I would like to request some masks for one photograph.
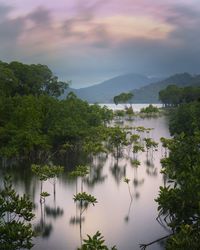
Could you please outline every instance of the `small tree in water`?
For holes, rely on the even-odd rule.
[[[81,248],[78,248],[78,250],[109,250],[109,248],[105,245],[104,244],[105,240],[102,238],[104,238],[98,230],[95,235],[91,237],[92,236],[87,235],[88,237],[88,239],[84,239],[84,243]],[[117,250],[117,248],[115,246],[110,249],[112,250]]]
[[[63,172],[64,171],[64,167],[62,166],[39,165],[33,164],[31,167],[33,173],[36,174],[39,179],[40,179],[41,183],[40,197],[40,201],[42,204],[43,199],[42,199],[43,187],[43,181],[45,181],[49,179],[53,179],[54,193],[54,198],[55,196],[55,190],[56,180],[57,176]]]
[[[81,177],[81,192],[83,192],[83,179],[89,172],[89,167],[85,165],[79,165],[75,167],[77,168],[69,174],[71,175],[69,176],[76,178]],[[76,181],[76,187],[77,185],[77,179]],[[76,193],[77,191],[77,186],[76,188]]]
[[[93,204],[94,207],[95,203],[97,203],[97,201],[95,197],[91,195],[86,193],[87,192],[81,192],[83,193],[79,193],[73,196],[75,197],[73,198],[75,202],[80,202],[81,208],[81,216],[89,204]],[[84,208],[82,211],[82,206],[84,206]]]
[[[123,147],[128,145],[127,136],[127,132],[122,129],[118,126],[114,127],[109,128],[108,141],[110,145],[114,151],[115,155],[117,159],[117,161],[120,156],[121,152],[121,151]]]
[[[89,194],[85,193],[87,192],[81,192],[83,193],[79,193],[75,195],[74,196],[73,198],[75,202],[79,202],[80,206],[80,215],[79,219],[80,225],[80,234],[81,246],[82,244],[82,217],[83,213],[87,208],[89,204],[93,204],[94,207],[95,203],[97,203],[97,199],[93,196]],[[93,248],[89,248],[87,249],[91,249]]]

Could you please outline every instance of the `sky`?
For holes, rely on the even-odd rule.
[[[56,0],[0,0],[0,60],[8,62],[15,60],[30,64],[35,63],[46,64],[61,81],[71,81],[71,87],[79,88],[98,83],[115,76],[128,73],[136,73],[151,76],[167,76],[175,73],[188,72],[194,74],[200,73],[200,0]]]

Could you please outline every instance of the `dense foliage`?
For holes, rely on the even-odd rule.
[[[82,247],[77,249],[79,250],[109,250],[109,248],[105,245],[104,244],[105,241],[104,238],[98,230],[95,235],[91,237],[90,235],[86,235],[88,236],[88,239],[84,239],[84,242],[82,246],[80,246]],[[117,250],[117,248],[115,246],[110,249],[112,250]]]
[[[166,145],[169,150],[169,156],[162,160],[163,173],[168,176],[168,185],[160,188],[160,193],[157,201],[159,204],[159,215],[163,215],[168,226],[172,229],[173,235],[167,240],[166,249],[172,250],[179,249],[183,249],[187,250],[192,249],[196,250],[200,248],[200,167],[200,123],[199,118],[200,102],[192,102],[190,103],[179,106],[171,118],[170,125],[170,130],[174,137],[171,141],[169,139]]]
[[[32,238],[34,234],[32,227],[30,223],[34,216],[32,212],[33,208],[33,204],[28,197],[24,195],[20,197],[16,192],[12,186],[11,182],[10,177],[6,177],[4,181],[4,186],[0,190],[0,248],[8,250],[25,249],[29,249],[33,246],[32,242]]]
[[[183,131],[185,135],[193,135],[194,133],[194,131],[199,131],[200,129],[200,102],[191,102],[193,103],[189,103],[181,105],[178,109],[176,109],[171,113],[170,118],[170,122],[169,126],[171,134],[173,135],[177,134],[181,134]]]
[[[27,159],[33,162],[46,162],[50,157],[56,153],[64,152],[69,149],[74,150],[81,147],[85,139],[94,135],[96,129],[105,124],[112,118],[112,112],[105,108],[101,108],[97,105],[91,105],[77,98],[73,93],[69,93],[65,100],[59,100],[55,98],[62,94],[67,84],[59,81],[53,74],[47,66],[43,65],[28,65],[17,62],[13,62],[9,64],[1,62],[0,66],[1,71],[0,80],[0,159]]]
[[[187,103],[195,101],[200,99],[200,87],[190,86],[181,88],[175,85],[168,85],[165,89],[160,91],[159,94],[159,100],[166,106],[176,106],[183,103]]]
[[[33,64],[29,65],[25,64],[15,61],[8,64],[0,61],[0,73],[1,71],[0,80],[0,95],[9,96],[19,95],[21,96],[28,95],[32,95],[37,96],[42,94],[46,94],[57,97],[63,93],[66,88],[68,84],[64,82],[58,81],[58,77],[54,76],[50,69],[45,65],[37,64]]]

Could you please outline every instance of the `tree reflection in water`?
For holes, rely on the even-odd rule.
[[[49,207],[51,206],[47,206],[43,203],[40,203],[40,207],[41,215],[39,223],[35,226],[35,230],[38,235],[44,238],[48,238],[50,235],[53,229],[53,227],[52,223],[47,223],[46,218],[46,217],[49,218],[57,219],[59,217],[63,216],[64,212],[60,207],[54,208]]]
[[[85,217],[82,216],[82,208],[80,208],[79,211],[80,211],[79,216],[75,215],[77,216],[72,216],[70,219],[69,223],[72,225],[79,225],[79,229],[80,241],[81,246],[82,244],[82,223],[86,222],[85,221]]]
[[[146,166],[146,173],[149,175],[147,176],[157,177],[158,173],[157,168],[155,166],[154,161],[154,157],[148,157],[148,153],[147,156],[145,157],[147,157],[145,162]]]
[[[76,215],[76,217],[71,217],[70,222],[70,224],[74,223],[75,224],[79,224],[80,236],[80,243],[82,247],[82,221],[86,221],[85,220],[83,216],[82,218],[83,214],[90,204],[92,204],[94,206],[97,201],[95,197],[91,195],[84,192],[83,193],[79,193],[76,195],[74,195],[74,198],[73,198],[76,203],[78,202],[79,206],[79,211],[80,211],[79,215],[79,219]]]
[[[51,233],[53,228],[52,223],[46,223],[46,218],[45,203],[40,203],[40,208],[41,214],[40,221],[36,224],[35,229],[36,233],[43,238],[49,238],[49,237]]]
[[[99,183],[103,183],[107,177],[107,175],[103,175],[103,165],[101,164],[97,164],[99,165],[93,165],[91,168],[91,170],[89,176],[85,178],[84,182],[85,182],[88,187],[93,188],[94,188],[95,185]]]
[[[61,207],[53,208],[49,207],[51,206],[46,206],[45,209],[46,215],[47,217],[51,217],[55,219],[57,219],[59,217],[63,216],[64,212],[63,209],[59,208]]]
[[[110,166],[110,170],[117,184],[118,185],[119,185],[121,180],[126,176],[126,165],[127,167],[126,163],[124,166],[119,166],[118,162],[114,163],[116,164]]]
[[[130,212],[133,200],[133,196],[131,191],[129,183],[130,181],[130,179],[126,178],[124,180],[125,184],[126,182],[128,186],[128,190],[130,198],[130,204],[129,205],[127,214],[124,219],[126,223],[127,222],[129,221]]]
[[[129,221],[130,217],[130,213],[133,202],[133,199],[130,199],[130,201],[127,214],[124,218],[124,220],[127,224]]]

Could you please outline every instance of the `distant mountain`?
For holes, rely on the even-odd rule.
[[[113,97],[123,92],[128,92],[134,89],[140,88],[145,86],[153,82],[158,81],[162,78],[151,77],[153,78],[151,78],[137,74],[128,74],[124,75],[121,75],[110,79],[98,84],[88,87],[77,89],[69,88],[65,94],[65,96],[71,91],[72,91],[80,98],[84,100],[86,100],[90,103],[109,103],[113,102]]]
[[[159,101],[159,91],[167,87],[168,85],[173,84],[174,84],[180,87],[191,86],[200,86],[200,75],[193,76],[187,73],[184,73],[180,74],[176,74],[164,80],[149,84],[149,85],[141,87],[140,89],[135,89],[131,91],[134,93],[133,103],[158,103]]]
[[[191,86],[200,86],[200,75],[195,75],[193,76],[187,73],[183,73],[179,74],[175,74],[163,80],[155,77],[153,78],[149,78],[145,76],[134,74],[130,74],[118,76],[108,80],[102,83],[88,87],[78,89],[68,88],[67,91],[63,97],[64,97],[72,90],[80,99],[86,100],[90,103],[113,103],[113,97],[123,92],[128,92],[130,91],[134,93],[133,103],[159,103],[159,91],[165,88],[170,84],[174,84],[180,87]]]

